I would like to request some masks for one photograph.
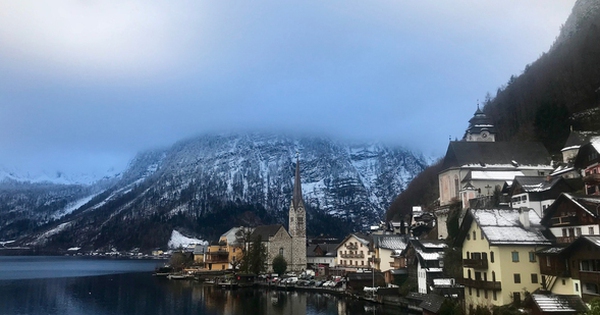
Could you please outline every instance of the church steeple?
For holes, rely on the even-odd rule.
[[[487,116],[480,108],[479,103],[477,105],[477,109],[473,116],[469,121],[469,126],[467,129],[463,138],[464,141],[495,142],[495,128],[491,120]]]
[[[297,154],[296,168],[295,173],[295,177],[293,195],[292,206],[294,209],[298,209],[300,207],[304,208],[304,206],[302,196],[302,191],[300,175],[299,159],[299,155]]]

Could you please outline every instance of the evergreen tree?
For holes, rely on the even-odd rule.
[[[287,268],[287,262],[283,256],[281,255],[279,255],[274,258],[272,263],[273,269],[274,272],[281,276],[282,275],[286,272]]]

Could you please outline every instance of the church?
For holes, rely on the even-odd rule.
[[[289,232],[285,230],[284,226],[280,224],[261,226],[256,227],[252,233],[250,238],[260,237],[267,251],[267,270],[272,271],[272,265],[273,259],[279,255],[283,256],[287,263],[287,270],[298,272],[305,270],[307,265],[306,250],[306,212],[302,195],[299,160],[297,160],[294,181],[293,194],[289,210]]]

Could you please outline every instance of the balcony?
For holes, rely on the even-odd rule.
[[[556,242],[559,244],[570,244],[574,242],[576,238],[575,236],[568,236],[566,237],[558,237],[556,238]]]
[[[365,257],[364,254],[340,254],[341,258],[363,258]]]
[[[468,268],[483,269],[488,269],[488,261],[483,259],[463,259],[463,266]]]
[[[600,284],[600,271],[588,271],[580,270],[579,272],[579,276],[581,283],[591,283]]]
[[[489,281],[477,280],[469,279],[461,278],[463,279],[459,279],[459,282],[464,285],[470,287],[489,290],[497,290],[495,291],[501,290],[501,283],[497,281],[493,282]]]
[[[589,174],[583,177],[583,180],[585,184],[590,185],[599,185],[600,183],[600,173],[595,173],[597,174]]]
[[[565,216],[563,217],[555,217],[551,218],[551,225],[554,226],[560,226],[575,225],[579,222],[577,222],[577,218],[574,216]]]
[[[348,244],[345,245],[345,247],[349,250],[356,250],[358,249],[358,245],[356,245],[348,243]]]
[[[214,252],[210,252],[206,253],[206,262],[209,263],[228,263],[229,261],[229,253],[226,251],[216,251]]]

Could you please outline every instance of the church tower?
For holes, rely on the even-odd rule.
[[[292,261],[288,263],[290,266],[290,270],[297,271],[305,270],[307,262],[306,257],[306,212],[302,196],[302,189],[300,175],[299,158],[297,157],[295,176],[293,191],[293,195],[289,211],[289,233],[292,238]]]
[[[466,141],[493,142],[495,142],[495,127],[491,121],[479,107],[477,104],[477,109],[473,117],[469,121],[469,126],[466,131],[463,140]]]

